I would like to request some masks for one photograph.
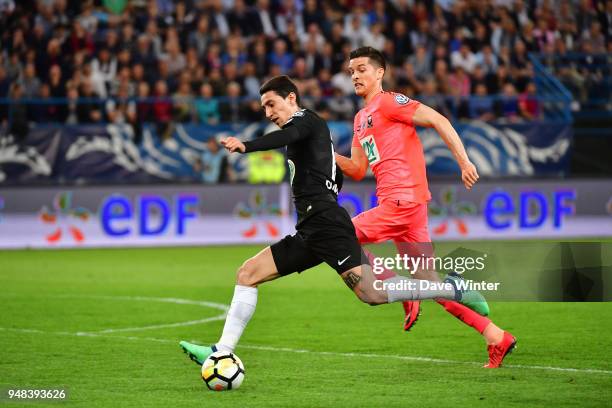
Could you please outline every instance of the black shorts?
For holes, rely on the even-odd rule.
[[[350,217],[344,208],[334,204],[312,216],[306,221],[301,223],[295,235],[287,236],[271,246],[272,253],[279,275],[286,275],[296,272],[301,272],[325,262],[340,274],[348,270],[368,262],[357,239],[354,227]]]

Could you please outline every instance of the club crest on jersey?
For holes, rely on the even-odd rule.
[[[402,94],[396,94],[395,96],[395,100],[398,104],[402,105],[407,104],[410,100],[408,97]]]
[[[368,128],[372,128],[373,126],[373,122],[372,115],[369,115],[367,118],[367,126]]]

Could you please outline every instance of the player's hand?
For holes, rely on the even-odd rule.
[[[225,147],[230,153],[237,152],[244,153],[246,149],[244,144],[238,139],[234,137],[227,137],[220,140],[221,145]]]
[[[477,181],[478,181],[479,177],[476,168],[473,163],[469,162],[469,161],[461,166],[462,176],[462,180],[466,188],[466,189],[470,190]]]

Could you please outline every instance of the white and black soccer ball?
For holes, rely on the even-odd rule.
[[[202,378],[210,390],[216,391],[220,391],[236,389],[242,384],[245,374],[244,366],[241,360],[233,353],[224,351],[216,351],[209,356],[203,363],[201,372]]]

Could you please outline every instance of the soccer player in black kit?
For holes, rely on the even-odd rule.
[[[324,262],[333,268],[360,300],[371,305],[419,299],[444,298],[461,301],[480,294],[457,289],[453,281],[448,281],[444,288],[419,290],[418,281],[399,276],[386,280],[387,288],[377,289],[374,283],[376,279],[358,242],[350,216],[337,202],[338,192],[342,185],[342,173],[336,165],[333,145],[329,129],[325,121],[312,111],[300,108],[297,86],[286,76],[277,76],[266,82],[260,89],[261,101],[266,117],[281,128],[250,142],[243,142],[233,136],[220,141],[228,151],[244,153],[287,147],[287,155],[290,171],[290,181],[298,217],[295,234],[284,238],[244,262],[237,272],[235,289],[222,334],[218,342],[211,346],[203,346],[181,341],[180,346],[192,360],[201,365],[210,354],[218,350],[232,352],[254,312],[257,300],[258,285],[295,272],[301,272]]]

